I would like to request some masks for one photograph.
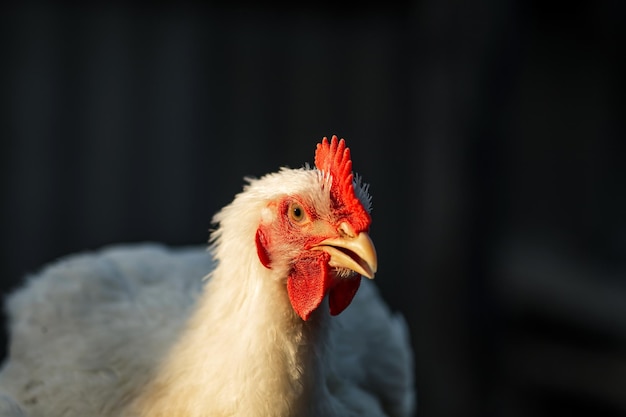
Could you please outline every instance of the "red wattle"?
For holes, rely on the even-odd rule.
[[[353,299],[360,285],[361,277],[339,279],[333,276],[328,263],[331,255],[322,251],[304,254],[297,259],[287,280],[288,295],[292,306],[296,313],[304,320],[308,320],[312,312],[319,307],[325,296],[329,293],[329,307],[331,315],[337,315],[346,309]]]
[[[321,303],[324,297],[332,285],[328,264],[329,255],[322,251],[314,253],[308,253],[302,256],[297,259],[287,280],[287,288],[290,301],[292,306],[297,314],[305,321],[309,318],[311,314]]]
[[[361,282],[361,277],[357,275],[357,277],[338,280],[334,287],[329,291],[329,306],[331,315],[335,316],[345,310],[352,301],[357,292]]]

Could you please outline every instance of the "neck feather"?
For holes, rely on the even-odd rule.
[[[183,333],[171,351],[152,384],[138,403],[139,415],[155,417],[162,416],[293,416],[320,415],[321,410],[310,410],[308,405],[324,403],[311,398],[324,395],[326,388],[321,367],[325,364],[326,333],[329,325],[328,309],[321,306],[306,323],[292,310],[286,291],[285,280],[260,264],[254,251],[247,253],[239,251],[229,259],[222,258],[205,289]]]

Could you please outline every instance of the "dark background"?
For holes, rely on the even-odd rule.
[[[626,170],[624,53],[626,1],[553,2],[420,0],[343,6],[329,2],[295,6],[241,1],[208,3],[162,2],[150,6],[124,2],[79,4],[30,2],[0,8],[0,196],[0,283],[5,294],[45,263],[63,255],[116,242],[156,240],[175,245],[205,243],[211,215],[240,191],[243,175],[259,176],[285,165],[295,167],[312,161],[316,142],[334,133],[347,139],[356,169],[371,185],[374,205],[372,235],[379,253],[380,270],[376,280],[390,305],[407,316],[415,348],[420,416],[485,416],[626,415]]]

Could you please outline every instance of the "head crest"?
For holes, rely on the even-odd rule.
[[[369,214],[355,193],[354,186],[354,178],[352,170],[352,163],[350,153],[350,149],[346,147],[344,139],[338,140],[337,136],[333,135],[329,144],[327,137],[323,138],[322,142],[317,145],[315,157],[315,165],[317,169],[324,172],[332,177],[331,194],[333,200],[337,205],[337,209],[343,212],[357,232],[367,230],[371,221]]]

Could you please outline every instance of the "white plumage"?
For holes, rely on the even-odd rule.
[[[295,170],[285,169],[253,181],[213,219],[220,225],[213,235],[213,257],[203,248],[168,248],[153,244],[115,246],[92,253],[72,255],[53,264],[29,279],[27,285],[8,299],[10,354],[0,374],[0,417],[103,417],[310,416],[412,416],[415,403],[412,373],[412,358],[407,329],[401,316],[392,314],[382,301],[373,284],[365,279],[350,306],[334,318],[329,312],[328,296],[305,320],[295,309],[286,288],[287,277],[294,266],[294,250],[290,240],[271,245],[271,265],[267,265],[254,240],[260,224],[270,225],[282,220],[276,201],[296,198],[308,211],[311,206],[311,226],[338,220],[333,217],[333,173],[307,167]],[[370,209],[367,191],[357,180],[355,194],[366,209]],[[331,263],[331,269],[341,282],[347,270]],[[299,225],[292,221],[289,230]],[[334,137],[331,146],[338,147]]]

